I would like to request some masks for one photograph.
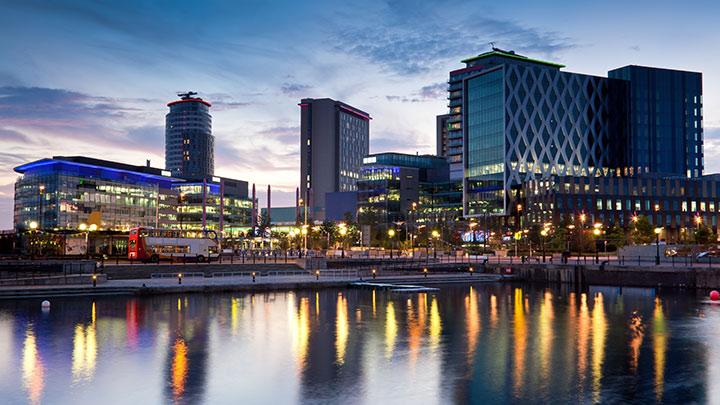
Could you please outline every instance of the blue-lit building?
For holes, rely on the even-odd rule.
[[[657,174],[698,176],[703,174],[702,145],[702,101],[701,74],[663,69],[630,66],[611,71],[608,78],[561,71],[564,65],[532,59],[493,47],[492,51],[464,60],[466,68],[451,72],[449,87],[450,110],[442,136],[452,148],[447,148],[451,162],[461,162],[463,170],[463,212],[466,217],[476,217],[488,214],[519,218],[521,206],[520,191],[524,182],[548,179],[553,176],[600,177]],[[452,158],[457,151],[462,151],[462,158]],[[458,132],[462,134],[461,142],[456,141]]]
[[[172,189],[173,183],[183,181],[171,177],[169,171],[143,166],[136,166],[78,156],[70,157],[57,157],[43,159],[16,167],[14,170],[22,175],[15,184],[14,226],[19,230],[30,229],[33,222],[41,229],[79,229],[81,224],[94,225],[99,229],[126,230],[138,226],[169,227],[176,223],[177,192]]]
[[[222,230],[226,237],[236,236],[250,227],[252,207],[252,202],[248,195],[248,183],[244,181],[215,177],[199,182],[192,182],[171,176],[169,171],[147,166],[137,166],[79,156],[69,157],[56,156],[51,159],[43,159],[16,167],[15,171],[22,175],[15,184],[14,226],[16,230],[27,230],[36,227],[41,230],[75,231],[95,225],[94,229],[101,231],[126,231],[134,227],[144,226],[149,227]]]
[[[196,180],[210,179],[214,173],[214,137],[212,133],[212,120],[209,110],[211,104],[197,97],[195,92],[179,93],[181,99],[167,104],[170,110],[166,116],[165,156],[166,162],[166,170],[170,171],[172,176],[185,179]]]

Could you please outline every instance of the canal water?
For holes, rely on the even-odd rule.
[[[93,404],[240,403],[273,404],[311,403],[374,404],[403,403],[429,404],[468,403],[720,403],[720,306],[714,306],[690,292],[592,287],[580,292],[567,287],[492,283],[483,285],[442,288],[439,292],[404,294],[365,290],[333,290],[237,294],[53,299],[50,311],[42,311],[39,300],[0,301],[0,401],[4,403]]]

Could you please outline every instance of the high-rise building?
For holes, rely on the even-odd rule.
[[[166,117],[166,145],[165,149],[166,169],[172,172],[172,176],[186,179],[195,180],[210,179],[214,173],[214,139],[211,129],[211,116],[208,111],[211,104],[197,97],[195,92],[178,93],[181,99],[167,104],[170,110]]]
[[[623,146],[626,152],[622,164],[624,174],[658,173],[697,177],[703,175],[704,161],[703,152],[702,97],[702,74],[699,73],[631,65],[612,70],[607,74],[611,78],[621,79],[628,83],[628,91],[621,95],[624,99],[617,100],[627,105],[624,130],[627,135]]]
[[[454,140],[458,130],[462,135],[462,155],[459,159],[448,153],[451,163],[462,162],[464,183],[464,216],[477,216],[487,214],[518,215],[521,184],[526,181],[547,179],[553,176],[629,176],[639,173],[666,173],[694,175],[702,173],[701,75],[697,73],[671,71],[664,69],[627,67],[612,71],[609,78],[560,71],[563,65],[532,59],[493,47],[493,51],[465,60],[466,68],[452,72],[449,88],[450,108],[447,139]],[[674,146],[661,151],[659,144],[666,141]]]
[[[319,99],[302,99],[300,104],[301,110],[301,196],[306,206],[313,204],[313,209],[325,210],[325,193],[352,191],[356,190],[356,183],[359,178],[359,168],[362,164],[363,157],[369,153],[369,122],[371,118],[368,113],[338,101],[327,98]],[[312,195],[308,192],[312,188]]]

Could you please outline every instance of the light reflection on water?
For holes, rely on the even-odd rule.
[[[105,403],[283,403],[342,402],[359,403],[596,402],[714,402],[718,400],[720,341],[720,308],[701,303],[694,295],[638,289],[592,288],[584,291],[523,285],[495,284],[444,288],[439,293],[399,294],[361,290],[333,290],[243,294],[234,294],[55,300],[50,312],[41,313],[39,301],[0,302],[0,345],[4,350],[0,363],[0,395],[10,403],[90,403],[101,399]]]

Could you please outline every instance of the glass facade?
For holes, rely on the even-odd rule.
[[[96,224],[97,230],[126,231],[134,227],[158,227],[162,228],[203,229],[203,183],[187,183],[183,180],[170,177],[167,171],[148,167],[134,166],[81,157],[56,157],[25,164],[14,169],[23,176],[15,183],[15,203],[14,216],[15,228],[19,230],[31,229],[31,222],[36,222],[40,230],[80,230],[82,223],[88,229],[91,224]],[[252,207],[252,202],[247,195],[247,183],[237,180],[214,178],[213,182],[207,182],[205,198],[205,217],[206,229],[220,230],[220,190],[222,181],[224,194],[223,209],[223,228],[225,236],[236,236],[250,227]]]
[[[71,162],[46,160],[35,162],[15,169],[24,175],[15,183],[15,198],[14,219],[15,229],[29,229],[31,222],[37,222],[40,229],[71,229],[76,230],[83,224],[96,223],[98,229],[123,230],[139,226],[168,226],[172,224],[173,217],[164,209],[161,217],[159,203],[172,206],[176,204],[176,198],[170,186],[171,178]]]
[[[466,187],[465,210],[468,215],[474,215],[488,213],[501,213],[504,208],[504,191],[503,193],[505,138],[504,125],[503,68],[476,76],[466,81],[466,116],[467,128]]]
[[[190,229],[199,230],[203,229],[203,198],[205,198],[205,229],[220,231],[220,217],[221,207],[220,192],[221,188],[220,184],[206,183],[205,195],[203,195],[203,183],[183,183],[172,186],[180,195],[180,203],[178,209],[178,228],[183,229]],[[245,232],[251,227],[252,207],[252,200],[248,198],[229,194],[225,192],[222,203],[223,221],[222,228],[224,237],[237,237],[240,232]]]
[[[702,77],[701,73],[635,66],[627,66],[607,72],[609,77],[623,80],[630,84],[624,103],[628,106],[626,130],[629,135],[626,141],[627,156],[623,166],[623,174],[628,175],[643,173],[661,173],[681,175],[688,177],[697,177],[702,175],[704,166],[703,136]]]

